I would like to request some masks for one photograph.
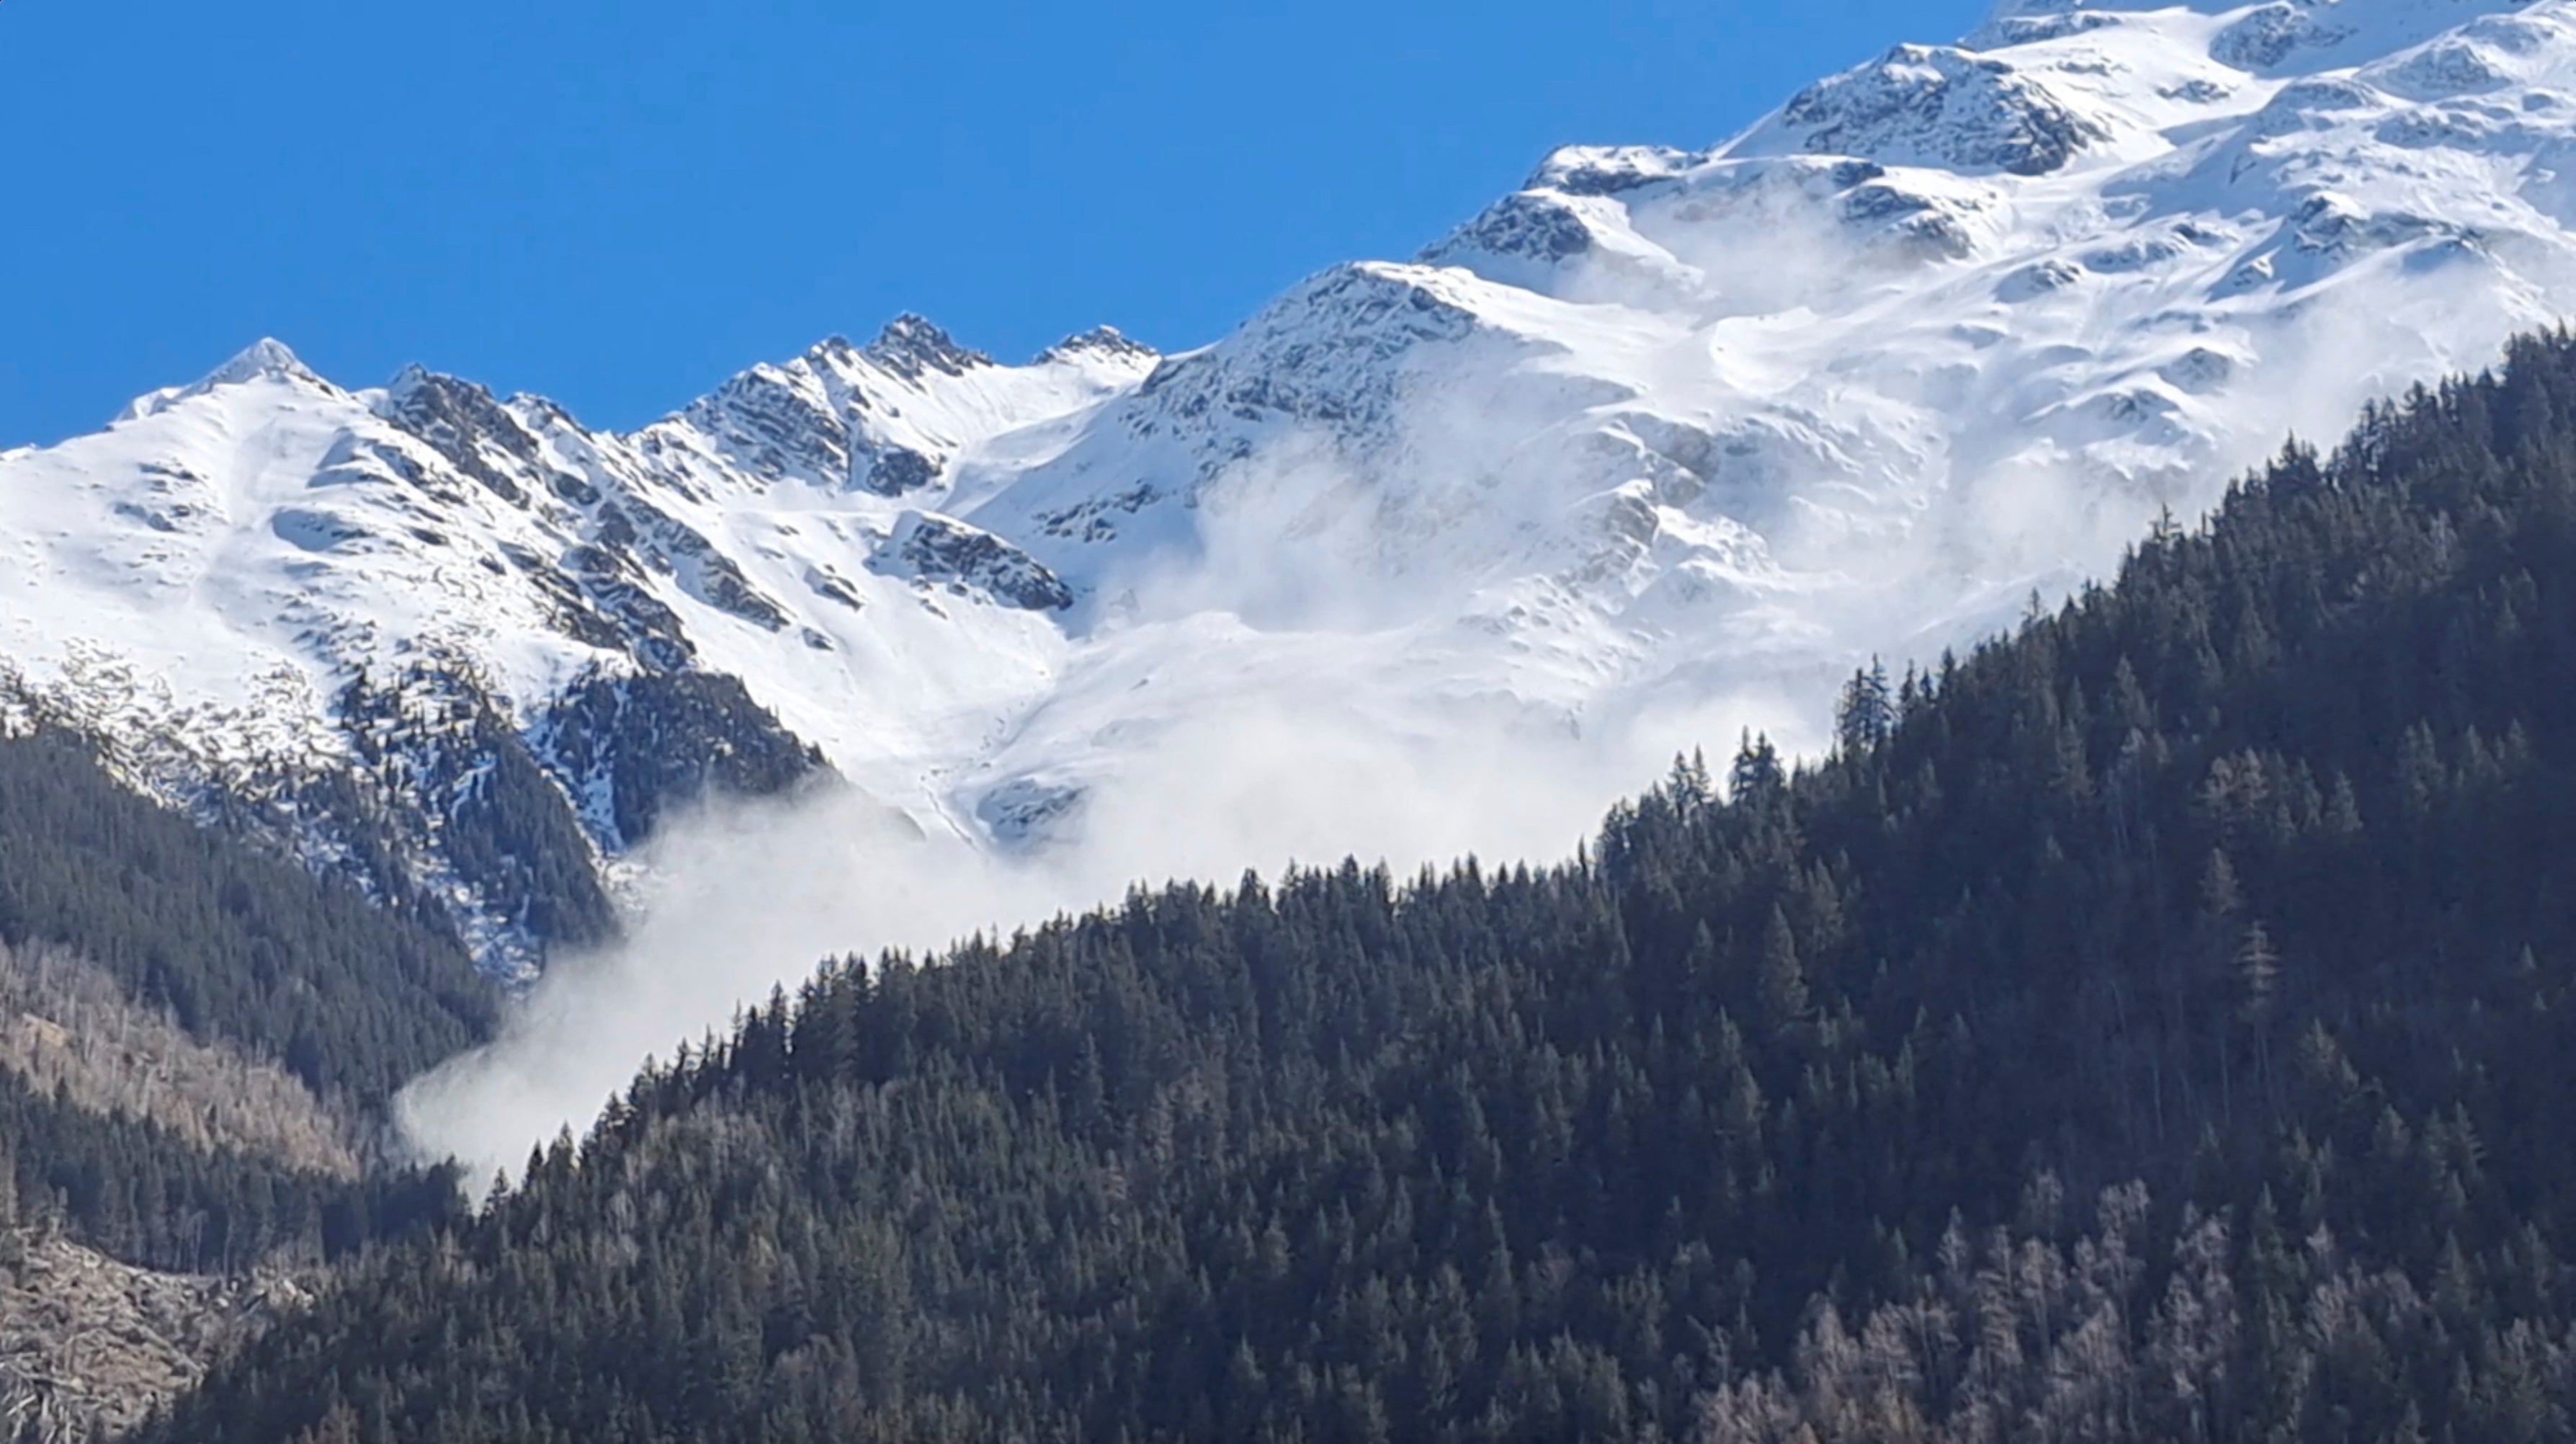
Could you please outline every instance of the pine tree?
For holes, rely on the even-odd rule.
[[[1779,796],[1787,781],[1778,750],[1766,736],[1758,736],[1747,730],[1729,772],[1728,800],[1742,806],[1759,808]]]
[[[1873,752],[1892,734],[1897,718],[1885,663],[1874,657],[1869,667],[1859,671],[1845,684],[1836,710],[1836,734],[1841,755],[1857,759]]]

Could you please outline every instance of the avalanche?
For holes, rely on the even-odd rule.
[[[1811,743],[1832,681],[1873,652],[1921,657],[2105,570],[2162,507],[2188,515],[2289,430],[2334,435],[2364,399],[2488,358],[2511,330],[2556,320],[2576,296],[2576,0],[2217,0],[2193,5],[2011,4],[1959,45],[1908,45],[1811,87],[1714,149],[1575,148],[1411,261],[1348,264],[1301,283],[1212,347],[1166,358],[1099,330],[1011,367],[906,317],[864,347],[834,338],[627,436],[588,430],[553,404],[419,372],[350,392],[265,341],[198,383],[145,396],[100,434],[0,457],[0,678],[19,702],[100,728],[133,779],[199,809],[248,800],[317,865],[360,866],[353,793],[398,840],[400,881],[443,897],[504,973],[539,956],[526,908],[447,834],[493,750],[523,749],[597,860],[632,848],[660,804],[752,757],[756,777],[791,780],[806,750],[926,831],[1007,848],[1076,840],[1125,792],[1168,787],[1177,737],[1202,770],[1314,764],[1311,751],[1264,758],[1252,739],[1339,725],[1408,757],[1474,756],[1451,782],[1543,764],[1573,784],[1521,810],[1471,810],[1421,846],[1552,852],[1675,748],[1755,722]],[[1291,849],[1385,851],[1366,814],[1327,804],[1131,862],[1217,873]]]

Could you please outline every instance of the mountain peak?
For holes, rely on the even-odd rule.
[[[1103,324],[1067,337],[1046,349],[1036,359],[1039,364],[1066,360],[1088,355],[1116,359],[1150,360],[1159,358],[1159,353],[1152,348],[1127,337],[1113,326]]]
[[[190,385],[161,388],[133,399],[112,421],[122,423],[159,414],[175,404],[221,389],[264,379],[294,380],[327,386],[287,345],[273,338],[263,337]]]
[[[386,393],[389,401],[398,404],[417,391],[442,379],[419,362],[405,364],[387,384]]]
[[[916,376],[929,369],[959,376],[969,370],[994,364],[988,355],[961,346],[942,329],[917,313],[906,312],[891,320],[866,349],[868,356],[901,375]]]
[[[2097,5],[2087,4],[2085,0],[1995,0],[1985,19],[1988,25],[2016,20],[2063,14],[2080,9],[2103,8]]]
[[[240,384],[259,379],[296,379],[314,381],[320,380],[287,345],[273,338],[262,337],[203,378],[190,390],[199,392],[219,386]]]

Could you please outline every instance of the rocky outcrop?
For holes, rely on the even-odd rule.
[[[2044,84],[2008,63],[1953,47],[1898,45],[1877,63],[1818,82],[1791,99],[1773,123],[1808,153],[1851,155],[1893,164],[1927,165],[1968,172],[1991,170],[2019,176],[2043,175],[2060,169],[2086,144],[2105,137],[2101,127],[2056,97]]]
[[[986,598],[997,604],[1034,611],[1061,611],[1074,605],[1075,595],[1055,574],[1019,548],[993,534],[946,516],[914,512],[905,514],[876,561],[879,570]]]
[[[590,835],[605,851],[623,850],[649,837],[666,815],[716,795],[756,797],[784,794],[829,773],[821,752],[789,733],[734,677],[699,672],[677,672],[620,678],[592,675],[569,690],[532,732],[532,742],[557,782],[576,801]]]

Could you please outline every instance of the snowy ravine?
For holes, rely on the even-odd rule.
[[[1757,724],[1812,742],[1834,680],[1870,654],[1925,657],[2105,570],[2163,507],[2188,517],[2291,430],[2330,439],[2365,399],[2492,360],[2503,338],[2576,306],[2576,0],[2368,0],[2148,7],[2014,3],[1958,46],[1907,46],[1814,86],[1715,150],[1575,148],[1411,262],[1350,264],[1306,280],[1212,347],[1165,358],[1100,330],[1010,367],[907,317],[863,347],[832,339],[630,435],[591,431],[549,402],[412,371],[379,390],[343,390],[265,341],[197,384],[145,396],[100,434],[0,456],[0,719],[50,712],[101,732],[135,782],[453,914],[496,972],[517,973],[598,909],[589,874],[703,789],[779,792],[831,771],[929,831],[1008,849],[1079,840],[1107,811],[1147,829],[1164,801],[1290,738],[1268,765],[1306,770],[1379,746],[1447,788],[1545,793],[1469,817],[1469,844],[1549,850],[1675,747]],[[1373,791],[1365,768],[1273,825],[1274,794],[1245,794],[1224,837],[1149,861],[1217,871],[1303,848],[1382,850],[1338,799]]]

